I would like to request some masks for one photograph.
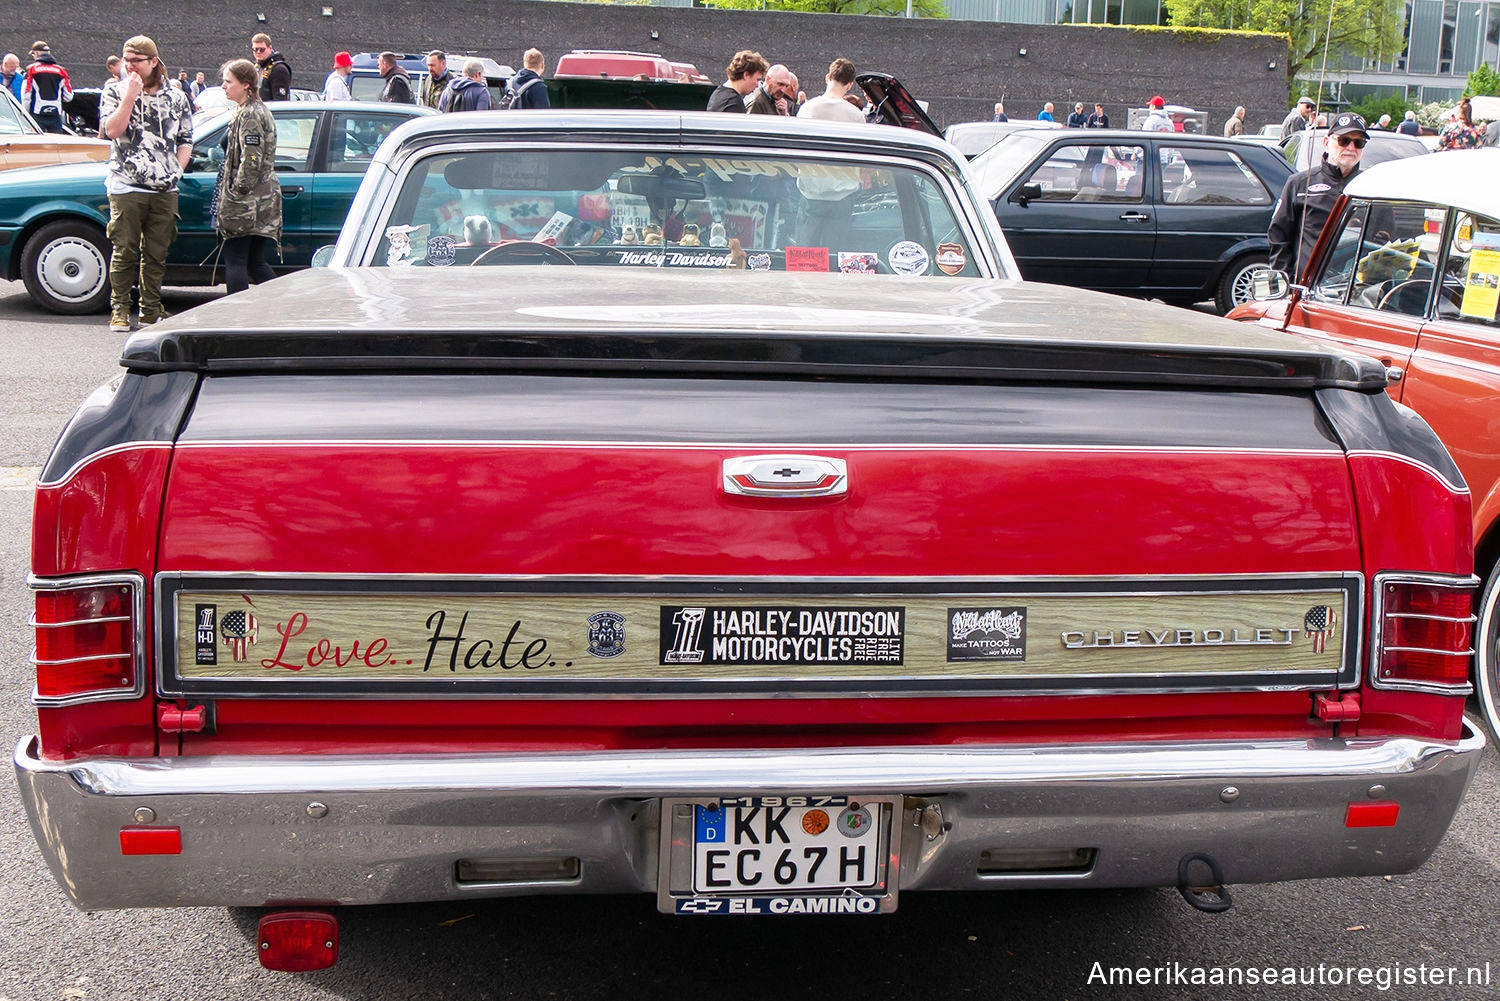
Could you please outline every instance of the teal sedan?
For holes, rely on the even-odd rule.
[[[61,314],[95,313],[107,308],[110,246],[105,234],[109,213],[103,162],[18,169],[0,173],[0,278],[23,281],[30,297],[43,308]],[[408,118],[435,112],[413,106],[355,102],[278,102],[269,104],[277,125],[276,164],[282,187],[284,220],[281,259],[272,263],[279,274],[305,268],[318,247],[334,243],[363,175],[383,138]],[[222,154],[221,143],[233,113],[227,111],[196,116],[194,152],[179,185],[179,232],[167,259],[166,285],[213,285],[223,283],[224,273],[219,241],[210,219],[211,202]]]

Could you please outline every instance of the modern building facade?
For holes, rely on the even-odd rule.
[[[1468,73],[1483,64],[1500,70],[1500,0],[1408,0],[1405,38],[1397,51],[1349,56],[1328,68],[1323,95],[1336,103],[1353,103],[1372,95],[1400,95],[1412,104],[1457,100],[1465,86]],[[945,0],[950,18],[1037,24],[1161,24],[1167,21],[1163,0]]]

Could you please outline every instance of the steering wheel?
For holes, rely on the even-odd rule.
[[[537,264],[576,265],[576,261],[566,253],[551,245],[529,241],[514,241],[500,244],[483,252],[472,261],[470,266],[506,264]]]
[[[1398,282],[1380,298],[1377,308],[1384,310],[1390,309],[1408,315],[1421,315],[1426,305],[1426,298],[1424,294],[1417,310],[1413,313],[1399,307],[1400,299],[1404,292],[1420,289],[1424,292],[1431,286],[1431,277],[1422,279],[1410,279]]]

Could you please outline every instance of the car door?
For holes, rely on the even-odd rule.
[[[223,142],[228,128],[227,124],[200,138],[195,138],[194,153],[179,184],[179,234],[169,254],[169,265],[177,272],[222,266],[218,237],[211,218],[212,201],[223,156]],[[275,115],[277,140],[276,168],[283,195],[282,258],[272,264],[280,273],[309,265],[312,251],[307,248],[307,208],[310,198],[309,158],[320,113],[313,111],[276,110]]]
[[[1156,144],[1159,185],[1156,209],[1156,239],[1150,284],[1153,289],[1178,293],[1206,289],[1217,275],[1231,249],[1253,239],[1263,247],[1277,193],[1269,191],[1242,156],[1232,149],[1165,141]]]
[[[349,207],[377,148],[387,135],[411,116],[377,111],[339,110],[328,113],[326,159],[313,180],[308,216],[308,257],[318,247],[334,243],[347,215]]]
[[[1144,144],[1076,141],[1052,145],[995,200],[996,214],[1025,279],[1111,291],[1137,291],[1147,284],[1157,236],[1154,209],[1147,199],[1150,165]]]
[[[1500,296],[1500,220],[1454,211],[1447,221],[1447,247],[1441,270],[1443,278],[1404,375],[1402,401],[1417,411],[1443,439],[1474,492],[1476,514],[1488,509],[1493,485],[1500,481],[1500,424],[1485,416],[1500,413]]]
[[[1436,270],[1438,237],[1429,232],[1428,208],[1414,202],[1351,201],[1338,223],[1337,238],[1317,267],[1308,290],[1289,315],[1288,330],[1375,358],[1389,369],[1406,370],[1417,343]],[[1394,380],[1387,392],[1401,402],[1406,380]]]

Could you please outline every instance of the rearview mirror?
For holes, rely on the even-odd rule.
[[[705,197],[705,188],[701,180],[684,176],[675,172],[654,172],[649,174],[633,173],[622,174],[617,180],[617,189],[622,193],[644,197],[650,202],[666,203],[670,200],[699,200]]]

